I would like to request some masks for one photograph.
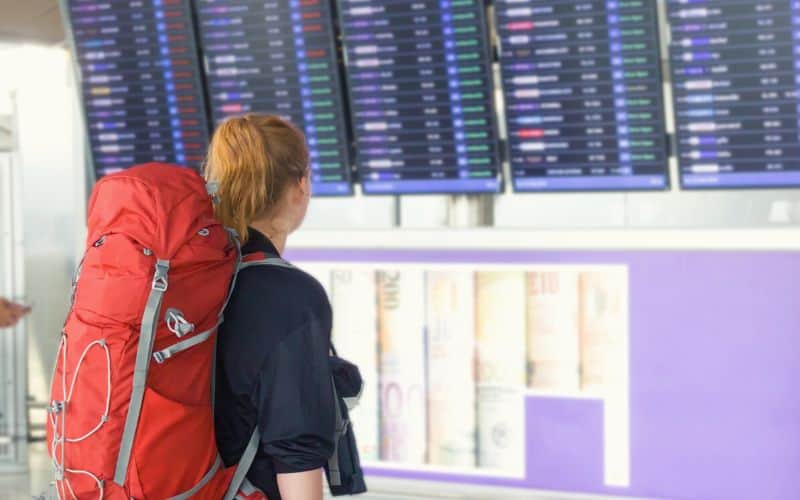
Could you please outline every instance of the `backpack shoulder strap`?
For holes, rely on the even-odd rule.
[[[239,462],[236,467],[233,477],[225,495],[223,500],[233,500],[236,496],[241,486],[244,482],[257,453],[260,441],[260,433],[257,426],[254,430]],[[295,269],[293,265],[281,258],[277,257],[272,257],[263,252],[257,252],[249,254],[243,255],[238,267],[238,272],[248,267],[263,266],[274,266]]]
[[[224,500],[233,500],[236,496],[247,475],[256,455],[260,441],[260,433],[257,426],[256,426],[239,462],[236,467],[234,475],[224,497]]]
[[[249,267],[262,266],[274,266],[292,269],[297,269],[294,265],[279,257],[272,257],[263,252],[256,252],[250,254],[244,255],[238,269],[240,271]]]

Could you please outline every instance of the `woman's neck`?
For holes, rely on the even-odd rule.
[[[282,256],[284,252],[289,233],[289,231],[280,229],[271,221],[254,221],[251,225],[252,227],[263,234],[268,238]]]

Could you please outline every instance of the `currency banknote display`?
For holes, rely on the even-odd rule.
[[[531,271],[527,275],[527,294],[528,370],[530,386],[537,389],[571,391],[578,391],[580,377],[579,368],[579,296],[578,292],[579,272],[570,270]]]
[[[509,471],[520,471],[524,466],[524,433],[523,394],[526,383],[526,358],[519,353],[526,352],[525,273],[513,271],[478,271],[476,275],[476,308],[477,402],[478,448],[477,463],[479,467]]]
[[[425,464],[427,453],[427,410],[425,360],[425,274],[421,271],[414,270],[394,271],[388,270],[377,272],[379,349],[381,441],[380,458],[385,461],[412,464]]]
[[[435,465],[474,467],[476,460],[476,419],[475,410],[476,400],[475,351],[474,274],[451,271],[434,271],[427,273],[427,345],[428,397],[429,463]]]
[[[351,415],[363,461],[373,465],[387,464],[414,469],[450,470],[516,477],[525,474],[525,397],[601,397],[621,415],[627,412],[628,286],[626,269],[618,266],[566,265],[497,266],[371,265],[317,264],[299,266],[313,274],[328,291],[334,313],[334,340],[341,355],[357,364],[366,383],[360,405]],[[628,419],[624,427],[608,430],[624,445]]]
[[[620,346],[625,340],[624,333],[627,314],[627,310],[624,310],[625,296],[618,291],[624,288],[626,278],[624,273],[605,272],[585,272],[580,275],[580,305],[581,387],[587,391],[603,391],[608,389],[608,383],[619,377],[617,373],[623,360],[619,359]]]
[[[364,381],[364,388],[358,406],[349,412],[352,424],[357,433],[361,459],[368,461],[376,461],[379,457],[379,388],[377,320],[377,285],[375,272],[367,270],[334,270],[331,275],[331,305],[335,313],[333,317],[333,340],[340,356],[357,365]]]

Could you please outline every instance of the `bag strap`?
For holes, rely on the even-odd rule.
[[[243,259],[241,244],[238,233],[234,229],[226,227],[231,243],[235,244],[236,252],[236,257],[235,268],[233,269],[232,276],[225,302],[218,312],[218,327],[224,320],[224,313],[233,295],[235,287],[237,281],[238,271]],[[213,351],[211,363],[210,392],[212,415],[215,414],[216,402],[216,384],[217,362],[217,347],[219,335],[215,335]],[[212,186],[215,194],[217,187]]]
[[[233,477],[224,497],[224,500],[234,500],[239,490],[244,482],[257,453],[260,442],[260,433],[257,425],[256,426],[244,451],[236,467]],[[295,268],[291,264],[280,258],[267,256],[264,252],[258,252],[253,254],[241,255],[237,268],[237,273],[243,269],[256,266],[276,266],[288,268]]]
[[[256,426],[237,466],[233,477],[225,495],[223,500],[234,500],[241,486],[245,480],[251,466],[256,456],[260,441],[260,433],[257,426]]]
[[[199,482],[189,490],[185,492],[169,498],[168,500],[189,500],[206,486],[216,475],[218,471],[222,468],[223,464],[221,457],[217,454],[217,458],[211,468]]]
[[[139,417],[141,412],[148,370],[153,349],[158,320],[164,295],[168,287],[168,273],[170,264],[169,260],[158,259],[156,263],[151,289],[142,318],[134,370],[130,402],[125,422],[113,479],[117,485],[123,486],[125,482],[134,440],[137,430]]]
[[[179,342],[159,351],[153,353],[153,359],[159,364],[161,364],[175,355],[180,353],[204,342],[210,339],[220,325],[216,324],[210,329],[195,335],[185,340]],[[212,394],[214,392],[212,388]]]
[[[240,271],[249,267],[262,266],[273,266],[291,269],[296,269],[296,267],[282,258],[270,256],[263,252],[257,252],[250,254],[244,255],[238,269]]]
[[[223,500],[234,500],[241,486],[244,482],[257,453],[260,442],[260,433],[258,427],[256,426],[235,470],[233,477],[225,495]],[[334,434],[334,452],[328,462],[328,468],[330,476],[330,483],[333,487],[342,485],[338,456],[339,442],[346,433],[348,428],[349,422],[343,418],[339,399],[333,378],[331,376],[332,389],[334,396],[336,424]]]
[[[335,411],[334,446],[333,454],[328,462],[329,481],[331,486],[342,486],[341,472],[339,465],[339,444],[342,438],[347,432],[349,422],[343,416],[338,395],[333,377],[331,376],[332,389],[334,397]]]
[[[346,434],[349,423],[343,416],[333,377],[331,375],[331,381],[334,398],[335,413],[334,452],[328,464],[331,486],[338,486],[342,485],[338,456],[339,440]],[[256,455],[258,449],[260,438],[258,427],[256,427],[236,468],[233,478],[223,500],[233,500],[243,483]],[[239,270],[256,266],[272,266],[296,269],[292,264],[279,257],[268,257],[263,251],[243,256]],[[337,355],[335,347],[331,341],[330,347],[333,355]]]

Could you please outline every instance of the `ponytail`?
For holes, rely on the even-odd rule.
[[[209,147],[205,170],[206,179],[218,185],[218,202],[215,207],[216,214],[223,224],[236,230],[243,242],[247,240],[248,226],[255,220],[269,213],[281,199],[286,189],[292,181],[298,181],[308,174],[309,155],[303,134],[294,126],[278,117],[270,115],[249,114],[230,118],[221,123],[214,134]]]

